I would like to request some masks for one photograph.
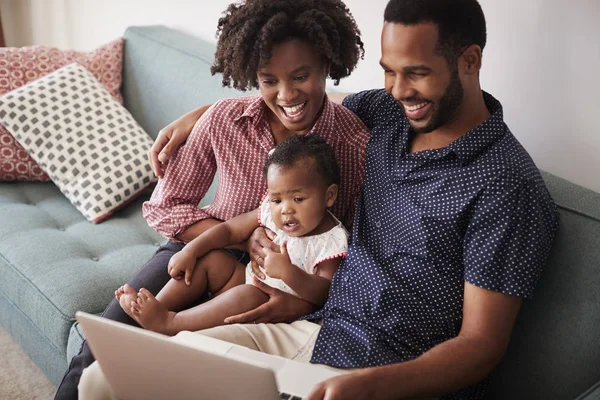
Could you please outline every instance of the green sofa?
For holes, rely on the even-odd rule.
[[[54,384],[58,384],[72,356],[77,353],[83,339],[73,316],[78,309],[99,314],[111,299],[116,288],[134,274],[165,240],[148,227],[141,216],[141,204],[148,196],[138,200],[99,225],[89,224],[51,183],[0,183],[0,322]],[[600,381],[600,289],[600,195],[549,174],[543,175],[561,211],[560,228],[552,254],[534,299],[526,302],[520,315],[507,355],[492,377],[490,399],[571,399],[581,396],[587,400],[600,398],[600,388],[594,385]],[[212,77],[208,71],[214,52],[214,45],[162,26],[129,28],[125,34],[123,92],[126,106],[146,131],[153,136],[168,123],[195,106],[228,96],[240,96],[239,92],[221,88],[220,77]],[[209,203],[213,188],[201,204]]]

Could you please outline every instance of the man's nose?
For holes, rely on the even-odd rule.
[[[409,82],[405,78],[400,75],[396,75],[391,92],[392,96],[398,101],[411,97],[415,97],[415,90],[411,87]]]

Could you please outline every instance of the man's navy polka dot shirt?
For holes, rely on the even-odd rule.
[[[362,194],[357,207],[349,252],[333,279],[329,298],[323,309],[307,318],[322,318],[323,323],[311,361],[342,368],[352,368],[378,366],[415,359],[433,347],[458,335],[461,326],[465,282],[490,290],[527,298],[531,297],[550,250],[557,227],[558,216],[556,208],[533,161],[505,124],[501,104],[486,92],[484,98],[491,115],[485,122],[444,148],[409,153],[410,125],[401,107],[385,90],[372,90],[348,96],[343,104],[356,113],[372,131],[367,148],[366,177]],[[480,398],[485,384],[461,391],[460,398]]]

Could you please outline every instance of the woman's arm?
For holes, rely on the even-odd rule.
[[[198,204],[204,196],[212,183],[217,168],[217,164],[212,143],[212,132],[215,107],[211,107],[203,116],[195,126],[187,141],[188,145],[182,147],[176,152],[164,174],[164,178],[160,179],[149,200],[143,204],[143,215],[150,226],[163,236],[170,239],[175,238],[198,221],[212,217],[203,210],[198,208]]]

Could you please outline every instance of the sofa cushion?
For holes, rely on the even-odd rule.
[[[118,103],[84,67],[76,63],[72,63],[52,73],[0,97],[0,121],[29,153],[79,211],[91,222],[100,222],[140,193],[155,180],[147,155],[153,142],[122,105]]]
[[[45,46],[36,46],[17,48],[0,48],[0,95],[11,91],[73,62],[77,62],[82,65],[92,73],[117,101],[122,102],[120,89],[122,78],[122,62],[123,38],[119,38],[91,52],[65,51]],[[36,180],[47,181],[49,178],[3,126],[0,126],[0,181],[15,181]]]
[[[600,211],[600,194],[584,188],[545,172],[543,176],[548,188],[560,211],[559,229],[546,267],[543,272],[533,300],[525,301],[514,329],[513,336],[505,357],[493,375],[490,385],[490,398],[499,399],[560,399],[575,398],[600,379],[600,348],[597,344],[600,332]]]
[[[0,292],[25,314],[65,357],[67,340],[77,309],[93,313],[101,313],[114,294],[114,290],[129,279],[153,254],[165,240],[149,228],[141,216],[141,204],[147,197],[141,198],[117,213],[109,220],[99,225],[93,225],[83,219],[52,183],[15,182],[4,184],[0,196],[0,258]]]

